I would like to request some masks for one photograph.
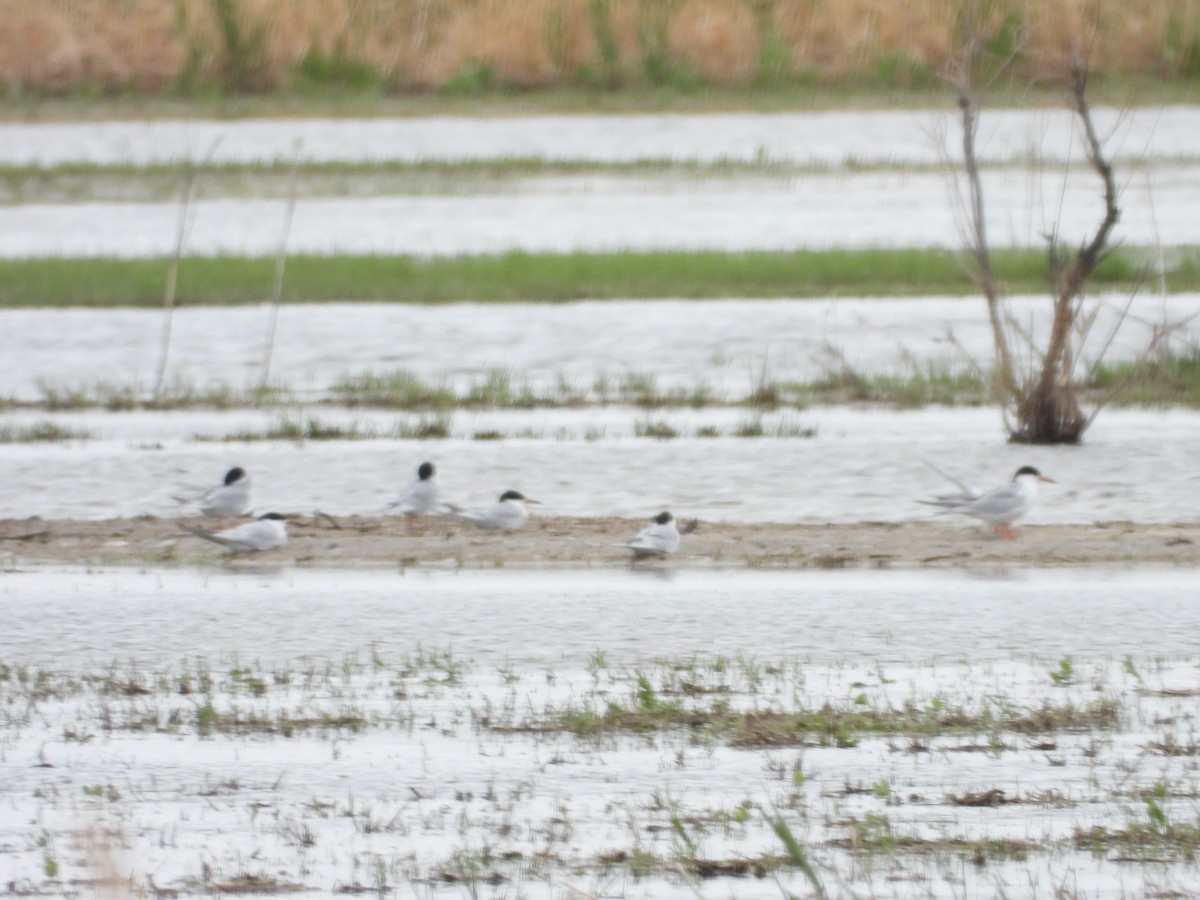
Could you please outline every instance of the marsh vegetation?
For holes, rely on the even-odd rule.
[[[494,370],[459,387],[447,382],[430,381],[409,370],[347,374],[322,390],[292,388],[282,384],[244,390],[222,383],[197,385],[175,379],[156,396],[145,385],[105,383],[66,385],[40,383],[37,397],[0,399],[0,410],[27,412],[237,410],[278,410],[277,426],[255,436],[259,439],[329,438],[338,436],[322,427],[320,409],[421,413],[417,436],[446,437],[452,413],[497,410],[580,410],[622,407],[645,411],[746,409],[748,413],[736,430],[741,437],[764,435],[762,413],[824,406],[864,404],[894,409],[917,409],[928,406],[983,406],[995,401],[993,375],[974,367],[930,364],[908,372],[878,373],[859,371],[841,357],[821,376],[805,381],[772,377],[768,369],[761,370],[743,392],[726,393],[701,380],[692,385],[662,382],[651,372],[599,373],[589,383],[560,376],[555,381],[520,377],[508,370]],[[1119,405],[1200,407],[1197,350],[1193,348],[1132,362],[1101,364],[1082,387]],[[5,441],[22,439],[65,440],[88,436],[47,422],[23,427],[7,426]],[[805,436],[795,426],[783,426],[774,436]],[[364,426],[362,436],[383,437],[388,435]],[[415,436],[397,424],[396,438]],[[643,416],[647,432],[654,418]]]
[[[940,348],[825,314],[735,338],[754,299],[698,340],[678,323],[713,313],[722,299],[964,296],[974,289],[950,252],[858,233],[874,215],[885,184],[908,213],[944,169],[915,159],[841,150],[828,159],[775,158],[751,127],[741,153],[707,159],[668,151],[609,159],[534,151],[462,159],[463,138],[440,159],[198,158],[196,115],[868,107],[945,99],[936,76],[956,46],[941,4],[536,0],[531,3],[98,0],[82,5],[16,1],[0,35],[1,116],[180,115],[185,154],[89,161],[102,142],[59,134],[67,162],[7,162],[1,200],[22,219],[42,223],[0,271],[12,358],[1,428],[9,504],[24,518],[6,524],[5,627],[0,630],[1,893],[54,895],[99,890],[181,897],[232,893],[523,897],[933,896],[1048,888],[1056,897],[1196,894],[1199,838],[1192,570],[873,572],[897,561],[939,568],[999,557],[972,534],[913,528],[902,554],[886,538],[911,518],[917,449],[968,466],[966,478],[1011,471],[979,407],[996,402],[996,370],[946,325]],[[624,237],[637,206],[614,204],[621,240],[561,252],[514,251],[504,235],[466,234],[468,244],[422,252],[412,232],[376,254],[328,235],[361,215],[371,194],[439,203],[438,219],[410,215],[411,205],[384,208],[389,234],[408,218],[434,232],[489,203],[526,229],[541,222],[548,234],[563,220],[514,203],[530,192],[696,194],[741,233],[747,222],[711,199],[733,196],[741,216],[801,179],[813,192],[856,193],[872,213],[832,237],[833,247],[808,247],[776,221],[741,250],[703,234],[699,250],[679,237]],[[1036,530],[1005,562],[1194,561],[1195,535],[1188,528],[1142,526],[1184,516],[1193,462],[1192,419],[1124,412],[1135,436],[1074,453],[1062,501],[1047,514],[1090,526]],[[207,548],[181,547],[178,523],[145,515],[181,473],[214,469],[234,441],[267,501],[320,511],[297,522],[286,568],[214,564]],[[531,473],[574,518],[549,514],[502,545],[441,523],[428,535],[334,514],[383,503],[409,455],[426,454],[410,441],[437,439],[456,492]],[[1174,309],[1200,287],[1189,180],[1197,161],[1193,129],[1179,147],[1131,161],[1143,181],[1150,225],[1091,271],[1092,285],[1118,295],[1149,279]],[[1196,3],[1129,6],[1101,1],[1090,37],[1100,96],[1192,99],[1200,57]],[[280,243],[165,258],[154,240],[168,217],[185,237],[191,204],[165,199],[198,185],[222,232],[260,200],[248,232],[277,234],[279,200],[325,218],[330,197],[346,201],[300,251]],[[611,506],[641,512],[649,496],[723,522],[694,540],[711,569],[616,569]],[[1080,388],[1094,399],[1200,407],[1196,351],[1187,341],[1097,363]],[[999,95],[1042,104],[1048,51],[1079,33],[1069,3],[997,5],[987,52],[1012,58],[1020,80]],[[212,331],[193,306],[362,301],[395,303],[388,321],[341,302],[277,345],[256,320],[222,308]],[[993,275],[1011,292],[1034,291],[1059,269],[1038,249],[997,247]],[[981,162],[991,174],[1044,186],[1067,162],[1019,144]],[[561,321],[537,317],[560,301],[594,300],[637,325],[603,347],[605,329],[565,307],[582,339],[569,347]],[[154,382],[137,373],[141,308],[167,308],[175,342],[164,341]],[[635,367],[637,331],[679,338],[691,355],[670,370]],[[128,570],[30,570],[29,559],[122,560]],[[61,223],[115,239],[85,259]],[[523,350],[504,317],[533,332],[532,346],[564,345],[556,357]],[[48,523],[25,517],[48,509],[106,521]],[[823,522],[806,530],[757,528],[767,518]],[[802,465],[766,439],[804,439]],[[780,350],[783,328],[821,336]],[[38,327],[39,306],[72,327]],[[540,566],[506,582],[503,566]]]
[[[0,82],[9,94],[170,94],[205,97],[273,93],[304,96],[326,92],[378,95],[432,91],[444,98],[562,88],[603,96],[614,93],[692,95],[708,87],[807,92],[812,101],[838,89],[931,90],[957,47],[959,20],[929,0],[899,10],[860,2],[830,6],[779,0],[750,4],[726,0],[704,4],[642,0],[538,0],[482,6],[462,0],[432,6],[417,0],[357,3],[337,0],[319,13],[298,0],[184,0],[175,4],[102,0],[81,11],[22,0],[12,8],[13,24],[4,36]],[[1191,81],[1198,73],[1198,12],[1191,2],[1133,7],[1106,0],[1082,10],[1061,0],[1047,4],[1016,0],[997,6],[999,25],[988,46],[998,54],[1021,48],[1018,73],[1023,84],[1047,79],[1057,50],[1086,30],[1097,71],[1115,79],[1151,79],[1160,84]]]
[[[557,897],[565,881],[583,891],[622,891],[782,896],[816,883],[831,896],[860,896],[903,875],[913,896],[949,897],[966,885],[1054,876],[1094,895],[1115,872],[1148,886],[1190,884],[1200,839],[1185,731],[1190,660],[1077,661],[1077,678],[1054,679],[1062,660],[869,667],[726,655],[631,660],[598,648],[582,664],[538,667],[509,662],[474,663],[451,650],[418,647],[391,657],[375,647],[340,659],[263,663],[239,657],[193,657],[165,667],[122,662],[83,669],[0,663],[0,688],[7,740],[5,802],[45,823],[42,841],[11,851],[12,883],[22,894],[102,879],[106,858],[134,848],[139,862],[119,876],[126,888],[192,895],[253,889],[262,894],[414,891],[435,897],[513,889],[533,897]],[[194,748],[189,765],[165,765],[181,745]],[[85,858],[64,850],[79,840],[94,847]],[[380,759],[387,759],[388,779],[375,775]]]

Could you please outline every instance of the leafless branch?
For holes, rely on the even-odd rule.
[[[1118,333],[1129,317],[1133,302],[1137,295],[1139,289],[1135,288],[1129,295],[1115,322],[1102,343],[1086,375],[1086,380],[1091,381],[1097,373]],[[1099,303],[1094,307],[1091,321],[1095,320],[1100,308]],[[1086,340],[1086,334],[1081,340]]]
[[[975,276],[984,295],[992,327],[996,354],[996,377],[1007,396],[1016,392],[1012,355],[1002,320],[1001,295],[991,260],[985,213],[984,194],[976,152],[979,107],[977,99],[972,95],[969,85],[965,82],[959,86],[959,105],[963,135],[962,142],[967,191],[970,244],[969,249],[975,265]]]
[[[1076,55],[1072,61],[1072,94],[1075,112],[1084,131],[1087,157],[1092,167],[1100,177],[1104,187],[1105,215],[1093,238],[1080,248],[1058,291],[1054,304],[1054,318],[1040,377],[1034,393],[1043,396],[1050,396],[1067,350],[1074,315],[1073,302],[1082,292],[1087,279],[1105,255],[1109,237],[1120,216],[1115,181],[1110,163],[1106,159],[1095,128],[1086,94],[1087,78],[1086,68]]]
[[[1181,320],[1157,326],[1153,329],[1151,338],[1139,354],[1129,365],[1124,375],[1108,388],[1104,395],[1095,401],[1092,409],[1086,419],[1087,426],[1090,426],[1100,411],[1122,393],[1138,372],[1140,366],[1177,332],[1181,330],[1200,315],[1199,313]],[[1091,378],[1096,373],[1094,369]]]
[[[956,349],[975,375],[982,380],[986,379],[987,373],[977,360],[957,338],[952,328],[947,327],[946,334],[947,341]]]

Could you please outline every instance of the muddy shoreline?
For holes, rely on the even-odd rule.
[[[979,565],[1200,564],[1200,523],[1158,524],[1110,522],[1087,525],[1031,525],[1021,528],[1015,540],[1000,540],[976,525],[936,522],[843,524],[839,525],[735,524],[702,521],[673,558],[644,564],[700,568],[764,568],[965,567]],[[433,519],[419,530],[394,517],[292,516],[287,547],[243,559],[286,565],[330,567],[527,567],[618,566],[629,562],[629,552],[616,545],[632,536],[645,523],[624,518],[535,517],[524,531],[509,533],[486,532],[452,519]],[[141,517],[101,521],[30,519],[0,520],[0,564],[8,568],[29,564],[144,565],[203,565],[230,558],[225,549],[187,534],[183,526],[219,526],[195,519]]]

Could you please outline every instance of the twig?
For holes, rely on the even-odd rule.
[[[977,360],[958,339],[952,327],[947,326],[946,333],[946,339],[951,345],[958,350],[960,355],[979,379],[982,381],[987,381],[987,373]]]
[[[330,527],[336,530],[341,530],[342,526],[333,515],[317,510],[313,514],[313,521],[315,525],[322,521],[328,522]]]
[[[1006,397],[1017,397],[1019,393],[1014,374],[1013,358],[1003,323],[1001,309],[1002,297],[992,264],[986,223],[984,195],[976,148],[981,93],[974,84],[974,73],[979,57],[982,26],[973,16],[979,11],[970,3],[965,11],[968,17],[957,77],[946,78],[956,89],[961,122],[963,163],[967,184],[966,214],[967,248],[975,264],[975,278],[984,295],[992,328],[996,355],[996,377]],[[1002,65],[985,84],[984,89],[1006,68]],[[1007,404],[1001,408],[1008,426]]]
[[[1072,93],[1075,112],[1083,128],[1088,161],[1101,179],[1104,187],[1105,215],[1093,238],[1080,248],[1073,264],[1059,288],[1054,305],[1054,319],[1038,383],[1034,392],[1041,397],[1050,396],[1059,373],[1060,364],[1067,351],[1067,344],[1074,318],[1073,302],[1082,292],[1086,280],[1109,252],[1108,239],[1120,216],[1116,186],[1111,165],[1106,159],[1094,125],[1089,104],[1086,97],[1087,71],[1078,55],[1072,58]]]
[[[706,900],[694,875],[686,869],[682,862],[676,860],[671,867],[676,872],[698,900]]]
[[[1130,294],[1116,321],[1103,342],[1094,360],[1087,373],[1087,380],[1090,381],[1095,375],[1103,361],[1117,334],[1128,318],[1131,310],[1132,304],[1138,293],[1139,284]],[[1094,308],[1092,314],[1089,318],[1088,331],[1090,332],[1091,325],[1099,311],[1101,305],[1097,304]],[[1086,340],[1086,333],[1080,340]]]
[[[292,169],[285,217],[276,259],[271,303],[272,309],[261,372],[260,389],[267,388],[276,333],[282,290],[288,243],[296,204],[299,168],[300,160],[297,152]]]
[[[181,188],[179,219],[177,225],[175,249],[169,264],[163,302],[165,315],[160,343],[159,362],[152,396],[156,401],[161,393],[167,366],[173,321],[173,314],[179,264],[190,232],[192,221],[192,208],[198,171],[210,161],[223,138],[219,137],[214,140],[207,153],[198,164],[189,163],[186,168]]]
[[[1142,351],[1130,364],[1124,376],[1111,386],[1100,399],[1096,401],[1086,420],[1089,427],[1100,411],[1121,393],[1132,380],[1137,372],[1138,367],[1157,351],[1161,344],[1200,315],[1197,313],[1182,320],[1165,324],[1161,327],[1155,326],[1150,340]]]

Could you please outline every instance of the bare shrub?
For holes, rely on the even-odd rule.
[[[1092,330],[1098,308],[1084,303],[1085,288],[1090,277],[1109,252],[1114,229],[1120,219],[1119,194],[1112,168],[1094,124],[1087,96],[1088,70],[1078,51],[1071,50],[1068,75],[1070,104],[1082,137],[1087,163],[1100,183],[1104,210],[1094,230],[1072,251],[1064,247],[1056,224],[1047,235],[1052,315],[1049,334],[1039,337],[1013,319],[1006,308],[1005,297],[993,265],[986,220],[986,206],[976,146],[982,100],[993,81],[1011,72],[1012,61],[1026,51],[1022,35],[997,40],[997,30],[1012,25],[1004,5],[994,0],[977,0],[962,5],[960,53],[947,76],[956,90],[962,133],[962,188],[959,193],[968,266],[983,293],[994,339],[994,378],[1010,440],[1023,443],[1077,444],[1103,404],[1084,411],[1076,356]],[[1102,340],[1096,366],[1115,335],[1115,330]],[[1156,330],[1147,353],[1169,330]],[[1114,328],[1119,328],[1130,310],[1127,305]]]

